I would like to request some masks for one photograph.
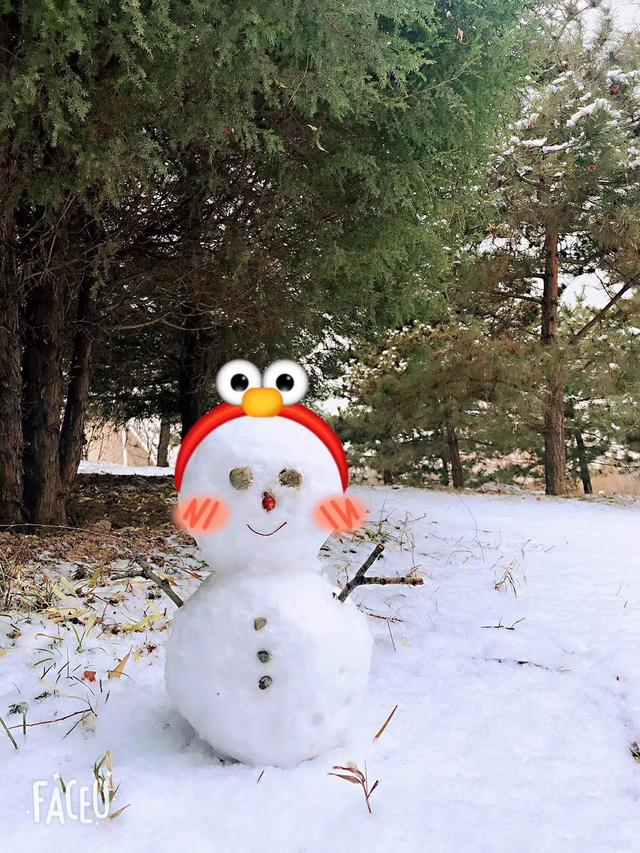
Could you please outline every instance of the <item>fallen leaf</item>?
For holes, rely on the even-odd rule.
[[[127,808],[129,808],[130,804],[127,804],[116,811],[110,814],[109,815],[109,820],[113,820],[120,816]]]
[[[331,775],[345,780],[350,782],[354,784],[361,784],[361,780],[357,778],[348,775],[330,772],[326,775]]]
[[[398,707],[397,703],[381,727],[376,734],[373,739],[374,741],[381,737],[385,730],[395,713]]]
[[[122,675],[127,662],[128,662],[131,652],[128,652],[123,659],[119,661],[115,669],[108,672],[109,678],[120,678]]]

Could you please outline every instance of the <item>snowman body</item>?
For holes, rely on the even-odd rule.
[[[179,497],[214,495],[228,507],[230,520],[223,530],[211,534],[194,533],[201,551],[212,567],[211,575],[176,613],[167,646],[165,676],[167,691],[176,709],[220,755],[251,764],[289,767],[339,745],[352,725],[366,691],[372,643],[365,617],[350,600],[338,602],[335,588],[321,574],[317,554],[327,534],[312,521],[316,502],[341,490],[340,479],[328,449],[307,429],[282,418],[244,418],[222,425],[200,443],[187,464]],[[273,500],[266,511],[263,496],[267,492]],[[239,480],[231,475],[239,468],[244,472]],[[299,478],[281,475],[294,470]]]
[[[329,582],[314,571],[292,578],[290,571],[274,569],[268,572],[247,570],[237,575],[211,576],[176,615],[167,650],[166,685],[178,711],[218,753],[253,765],[293,766],[341,743],[366,690],[372,641],[364,617],[351,602],[339,603]]]

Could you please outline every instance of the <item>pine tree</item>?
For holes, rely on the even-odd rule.
[[[638,89],[635,82],[640,54],[635,36],[616,42],[606,14],[599,32],[591,41],[579,30],[559,44],[554,61],[526,94],[527,110],[497,162],[492,179],[497,191],[491,254],[494,267],[485,284],[497,299],[526,300],[540,306],[540,339],[545,348],[541,356],[545,369],[544,405],[545,479],[548,494],[562,494],[566,491],[565,402],[567,348],[575,345],[606,319],[612,307],[640,283],[637,214],[640,200],[637,167],[637,139]],[[583,328],[564,338],[558,325],[559,303],[568,276],[579,276],[589,271],[600,274],[613,293],[606,306],[592,315]]]
[[[469,154],[490,136],[509,68],[521,63],[521,0],[421,4],[348,0],[302,3],[279,0],[140,3],[133,0],[35,4],[6,0],[0,8],[0,172],[2,263],[0,270],[0,435],[0,520],[54,523],[65,521],[64,498],[78,466],[96,340],[102,335],[154,326],[156,351],[178,342],[169,352],[185,428],[206,404],[221,329],[244,323],[246,338],[273,337],[278,312],[292,314],[283,325],[321,328],[330,303],[335,327],[389,311],[392,289],[400,302],[411,283],[410,259],[424,251],[420,218],[440,177],[462,170]],[[134,386],[145,374],[128,372]]]
[[[638,406],[640,402],[640,380],[637,367],[640,360],[640,338],[631,318],[639,316],[639,308],[635,301],[620,305],[624,310],[617,313],[605,329],[588,336],[567,351],[566,413],[568,458],[570,471],[581,480],[585,494],[593,492],[589,467],[595,460],[612,462],[631,447],[638,420]],[[581,299],[574,307],[563,311],[563,323],[574,329],[582,329],[594,312]]]
[[[490,141],[510,83],[520,75],[526,59],[520,2],[482,4],[464,2],[438,4],[426,13],[390,3],[376,10],[363,3],[310,6],[264,3],[261,20],[278,20],[276,46],[269,54],[273,78],[265,91],[261,76],[247,105],[256,127],[252,134],[239,132],[235,119],[220,127],[225,145],[206,157],[210,132],[178,153],[156,193],[162,198],[159,224],[151,200],[143,197],[131,217],[133,225],[121,268],[127,280],[127,298],[113,306],[116,328],[102,346],[95,391],[107,410],[116,398],[130,415],[159,406],[187,429],[214,400],[213,377],[223,360],[240,354],[264,363],[277,356],[304,356],[330,341],[400,321],[423,298],[416,286],[416,270],[439,252],[423,223],[433,210],[436,193],[457,185]],[[339,8],[347,12],[339,44],[332,35],[330,57],[322,53],[319,27],[331,32]],[[246,13],[232,3],[227,25],[234,32]],[[130,393],[122,389],[121,373],[137,379]],[[125,354],[126,367],[113,371],[114,359]],[[132,301],[141,317],[131,321]]]
[[[440,310],[431,312],[423,346],[415,346],[412,329],[392,338],[382,353],[364,354],[372,374],[367,381],[356,380],[353,403],[347,418],[355,441],[366,453],[373,445],[379,466],[417,474],[416,463],[441,466],[440,457],[455,460],[459,446],[467,479],[481,475],[494,454],[514,460],[501,474],[535,472],[541,462],[549,494],[567,490],[567,445],[572,474],[580,472],[586,483],[588,462],[611,449],[613,425],[600,421],[597,430],[590,430],[582,397],[587,379],[593,414],[615,410],[619,420],[634,398],[628,390],[623,397],[612,387],[606,392],[607,364],[620,361],[602,347],[595,355],[593,336],[623,316],[630,321],[637,302],[628,298],[639,283],[637,101],[638,38],[614,39],[606,16],[595,39],[586,39],[571,9],[563,6],[564,17],[550,19],[552,58],[547,25],[540,34],[542,66],[523,91],[523,114],[509,133],[489,173],[490,191],[483,194],[468,187],[472,201],[463,212],[464,227],[448,236],[449,257],[438,273],[426,267],[422,276],[440,292]],[[572,309],[560,300],[568,286],[584,274],[601,281],[609,294],[603,307]],[[392,408],[384,415],[383,396],[391,394]],[[476,380],[481,370],[494,380],[484,385]],[[424,406],[415,407],[415,388],[420,388]],[[427,401],[438,417],[425,417]],[[428,421],[428,443],[419,432]],[[500,368],[494,375],[488,367],[497,360]]]

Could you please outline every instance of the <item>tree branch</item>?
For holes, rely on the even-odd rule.
[[[142,575],[154,583],[172,600],[177,607],[180,607],[185,603],[175,592],[167,581],[160,578],[149,566],[146,558],[134,549],[129,546],[134,562],[140,567]]]
[[[585,337],[589,332],[608,312],[620,299],[623,295],[635,286],[638,282],[638,276],[627,283],[615,294],[611,298],[607,304],[601,309],[576,333],[571,336],[570,341],[571,345],[577,343]]]
[[[507,299],[508,298],[518,299],[519,300],[533,302],[540,305],[542,301],[540,297],[536,297],[525,294],[520,294],[509,291],[494,290],[490,291],[491,295]]]
[[[346,584],[344,588],[338,596],[339,602],[344,602],[353,590],[361,585],[375,584],[377,585],[400,584],[415,586],[423,584],[423,579],[409,576],[386,577],[365,576],[367,571],[379,557],[382,553],[384,549],[384,544],[378,543],[362,566],[358,570],[352,579]]]

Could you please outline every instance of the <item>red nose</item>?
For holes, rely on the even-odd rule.
[[[276,501],[274,497],[269,493],[265,491],[263,494],[262,502],[262,506],[264,510],[268,512],[273,510],[276,505]]]

